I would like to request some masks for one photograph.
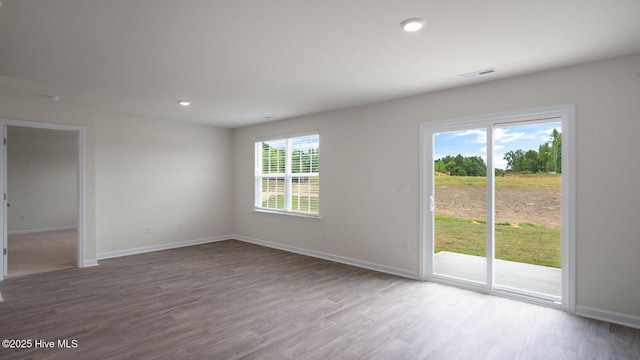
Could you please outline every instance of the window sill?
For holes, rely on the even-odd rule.
[[[254,208],[253,212],[259,214],[269,215],[282,216],[280,217],[294,218],[304,220],[319,222],[323,220],[320,215],[310,215],[299,213],[290,212],[282,211],[278,211],[256,208]]]

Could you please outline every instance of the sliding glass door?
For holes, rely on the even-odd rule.
[[[481,156],[469,155],[469,145],[481,148],[486,146],[486,127],[456,131],[434,132],[434,150],[433,154],[434,168],[433,174],[434,190],[430,203],[433,210],[433,222],[434,228],[433,245],[434,273],[449,277],[485,284],[487,280],[486,223],[487,206],[486,199],[486,165]],[[466,141],[472,139],[471,143]]]
[[[561,110],[506,116],[488,116],[423,124],[423,241],[425,252],[424,278],[476,288],[486,291],[506,293],[564,306],[569,276],[567,270],[569,239],[567,212],[569,208],[566,182],[568,165],[563,163],[563,149],[570,149],[561,137],[568,128],[569,111]]]
[[[561,301],[562,245],[562,192],[561,155],[562,124],[553,118],[552,122],[539,122],[502,125],[495,125],[495,141],[498,145],[494,147],[495,168],[499,174],[495,179],[495,209],[494,213],[495,249],[495,288],[529,295],[554,301]]]

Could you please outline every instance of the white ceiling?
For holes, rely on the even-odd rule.
[[[265,116],[273,120],[359,105],[599,59],[640,52],[640,0],[470,0],[448,1],[422,0],[0,0],[0,89],[42,96],[47,94],[62,96],[60,101],[91,105],[103,110],[153,118],[235,127],[266,121]],[[420,33],[404,33],[398,25],[403,19],[416,16],[426,18],[427,25]],[[461,79],[459,74],[496,67],[497,73],[470,80]],[[186,109],[176,104],[179,99],[190,99],[194,104]]]

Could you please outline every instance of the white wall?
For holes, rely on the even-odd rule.
[[[232,233],[232,135],[230,130],[204,126],[137,118],[102,113],[97,116],[96,131],[97,252],[101,253],[227,235]],[[152,234],[146,234],[147,225],[153,227]],[[185,224],[181,231],[180,224]]]
[[[6,119],[37,122],[43,122],[79,126],[84,128],[85,142],[84,146],[85,200],[85,220],[84,235],[85,239],[84,258],[86,263],[90,263],[96,258],[95,225],[95,161],[94,144],[95,134],[94,130],[95,120],[95,112],[92,108],[75,104],[71,104],[64,101],[53,102],[38,94],[28,94],[7,89],[0,88],[0,119]]]
[[[64,101],[52,102],[40,95],[23,93],[12,89],[0,88],[0,119],[4,119],[72,125],[84,127],[85,219],[85,265],[94,262],[98,253],[125,251],[141,247],[150,247],[190,240],[208,239],[232,233],[233,186],[232,177],[232,134],[230,130],[211,127],[121,116]],[[153,225],[153,234],[145,235],[147,225]],[[184,230],[179,231],[179,223],[185,223]]]
[[[7,164],[8,200],[11,206],[8,210],[8,233],[34,231],[65,227],[75,227],[77,223],[77,136],[75,132],[70,132],[9,126],[7,132]]]
[[[640,251],[640,193],[637,188],[640,171],[640,162],[636,161],[637,137],[640,132],[640,54],[438,92],[366,106],[242,128],[234,131],[235,183],[235,231],[239,235],[370,262],[418,273],[419,211],[419,122],[569,103],[576,103],[577,169],[577,306],[640,318],[640,262],[636,259]],[[319,130],[321,138],[321,223],[253,213],[253,143],[257,137],[282,135],[307,130]],[[409,186],[409,197],[400,197],[398,190],[401,185]],[[402,252],[403,241],[409,242],[410,252]],[[328,239],[323,239],[323,231],[328,231]]]

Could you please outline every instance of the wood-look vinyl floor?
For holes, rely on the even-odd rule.
[[[430,283],[420,282],[236,241],[225,241],[216,243],[100,261],[99,267],[65,270],[10,279],[0,282],[0,291],[4,300],[0,305],[0,339],[78,340],[76,349],[0,349],[0,359],[382,359],[640,359],[640,330],[578,317],[553,309]]]

